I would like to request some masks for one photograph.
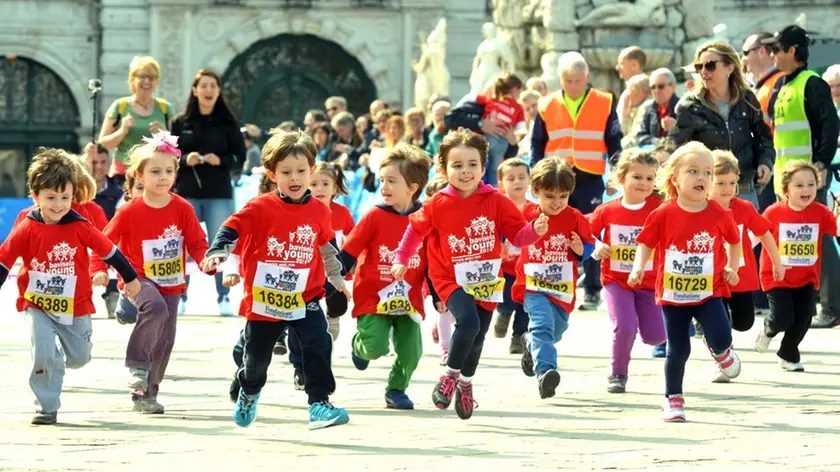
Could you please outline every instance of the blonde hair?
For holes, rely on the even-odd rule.
[[[426,117],[425,113],[422,108],[416,107],[412,107],[407,110],[404,115],[404,126],[406,135],[410,135],[409,128],[409,123],[413,117],[419,116],[425,124]]]
[[[659,162],[656,158],[654,153],[637,148],[630,148],[621,152],[619,159],[611,173],[611,179],[614,184],[622,184],[629,170],[631,164],[635,164],[650,167],[655,171],[659,168]]]
[[[75,169],[75,173],[76,177],[75,182],[74,196],[73,198],[75,202],[81,204],[89,202],[96,196],[97,190],[97,185],[95,180],[88,171],[86,166],[81,160],[81,158],[74,156],[69,156]]]
[[[380,164],[380,169],[391,165],[395,166],[406,181],[407,185],[417,184],[418,188],[412,196],[412,201],[417,201],[420,197],[428,181],[430,166],[431,168],[431,162],[426,153],[415,146],[404,143],[400,143],[390,150],[387,155]]]
[[[501,181],[504,177],[506,171],[521,167],[526,169],[529,176],[530,174],[530,168],[527,162],[520,158],[508,158],[501,162],[497,168],[497,172],[498,180]]]
[[[179,159],[172,154],[163,151],[159,151],[155,145],[150,143],[141,143],[131,148],[128,153],[130,160],[129,168],[126,171],[126,175],[133,175],[136,177],[142,173],[149,160],[159,156],[165,156],[172,159],[174,163],[176,172],[179,166]]]
[[[539,101],[541,97],[542,97],[538,91],[530,89],[521,92],[518,98],[518,102],[521,104],[527,100],[532,99],[536,101]]]
[[[740,173],[739,162],[732,152],[727,150],[713,150],[712,154],[714,161],[714,175],[724,175],[729,173],[733,173],[740,178]]]
[[[821,173],[817,167],[809,161],[801,160],[795,160],[787,163],[781,175],[782,194],[786,196],[787,194],[787,188],[791,181],[794,174],[800,171],[807,170],[813,173],[818,187],[821,185]]]
[[[558,157],[551,157],[540,160],[532,170],[530,183],[532,191],[536,194],[539,190],[550,191],[573,192],[575,187],[575,172],[565,159]]]
[[[128,82],[129,88],[132,93],[135,93],[135,89],[133,81],[137,73],[147,68],[151,69],[156,79],[159,79],[161,74],[161,68],[159,63],[152,56],[135,56],[131,62],[129,67]]]
[[[677,189],[671,181],[671,177],[677,174],[687,158],[694,155],[706,156],[713,163],[714,159],[710,150],[702,143],[695,141],[691,141],[679,147],[671,156],[662,168],[657,177],[656,187],[664,196],[666,200],[677,199],[679,195]]]
[[[710,41],[701,45],[696,51],[694,62],[696,63],[704,52],[711,52],[720,56],[721,60],[724,64],[733,66],[732,71],[728,79],[730,98],[729,103],[733,104],[745,98],[750,89],[744,76],[743,67],[739,54],[728,43],[721,41]],[[705,98],[711,106],[717,107],[710,98],[709,93],[702,80],[697,80],[694,88],[689,93],[695,96]]]

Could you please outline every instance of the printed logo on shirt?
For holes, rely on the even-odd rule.
[[[35,258],[30,261],[30,266],[31,270],[48,274],[75,275],[75,256],[77,251],[77,247],[72,247],[66,242],[61,242],[53,246],[52,250],[46,253],[47,261],[42,262]]]
[[[708,232],[702,232],[694,235],[692,239],[686,242],[687,251],[681,251],[674,245],[666,250],[663,285],[663,300],[679,303],[687,303],[698,302],[712,296],[714,268],[714,247],[716,238],[710,236]]]
[[[453,256],[479,254],[492,252],[495,246],[496,240],[495,223],[482,215],[472,220],[470,226],[465,227],[466,237],[462,238],[458,238],[453,234],[449,234],[447,241]]]
[[[555,234],[543,241],[542,248],[537,247],[537,245],[530,246],[528,249],[529,253],[529,259],[533,261],[538,261],[543,263],[558,262],[568,262],[568,250],[570,243],[568,239],[562,234]]]
[[[179,238],[182,236],[182,232],[177,226],[173,224],[166,228],[158,239],[162,239]]]
[[[574,296],[573,271],[572,263],[568,261],[568,253],[570,242],[564,234],[554,234],[542,242],[542,248],[536,245],[528,247],[528,255],[531,262],[524,265],[523,269],[526,276],[526,290],[548,295],[567,303],[571,302]]]
[[[314,253],[314,245],[317,240],[317,236],[310,225],[300,225],[294,232],[290,232],[287,241],[280,241],[276,236],[270,236],[267,241],[267,255],[271,257],[275,257],[284,262],[292,262],[301,265],[307,265],[312,261]]]

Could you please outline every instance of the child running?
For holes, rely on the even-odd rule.
[[[117,303],[115,311],[115,316],[118,322],[123,325],[128,324],[135,324],[137,317],[137,310],[121,290]],[[126,179],[123,185],[125,190],[123,199],[118,202],[116,206],[117,210],[132,199],[141,197],[144,189],[142,181],[139,180],[132,174],[124,176]]]
[[[433,390],[433,402],[440,410],[450,406],[454,395],[456,412],[461,419],[470,419],[475,408],[472,380],[479,362],[485,337],[490,325],[495,304],[501,302],[505,283],[501,275],[501,236],[507,237],[516,247],[525,247],[533,243],[548,230],[548,216],[542,215],[532,224],[528,223],[513,203],[481,180],[487,161],[487,141],[481,136],[465,129],[450,132],[443,140],[439,152],[439,164],[450,185],[423,204],[422,208],[410,216],[409,225],[397,250],[392,274],[396,280],[404,280],[410,259],[414,255],[426,236],[433,236],[426,242],[430,277],[437,293],[456,319],[446,370]]]
[[[815,297],[820,284],[820,262],[822,251],[822,235],[838,236],[837,219],[826,206],[815,201],[817,191],[822,185],[819,171],[811,162],[796,160],[787,164],[780,178],[785,199],[768,207],[763,216],[770,221],[773,239],[778,241],[778,251],[785,268],[782,279],[778,277],[779,272],[771,261],[772,256],[766,245],[761,249],[760,278],[762,288],[767,294],[771,309],[755,342],[755,350],[762,353],[767,351],[772,340],[778,333],[784,333],[777,355],[780,359],[780,367],[785,371],[804,372],[799,347],[809,328],[815,309]]]
[[[366,370],[370,362],[388,354],[390,334],[393,329],[393,343],[396,356],[386,386],[385,399],[386,407],[396,409],[414,409],[414,404],[406,394],[411,378],[422,356],[421,320],[425,318],[422,288],[427,276],[426,250],[421,245],[409,260],[408,269],[403,280],[395,281],[390,272],[394,254],[409,222],[409,215],[422,208],[418,200],[427,182],[431,163],[423,151],[405,144],[397,144],[382,161],[379,173],[381,183],[379,188],[383,203],[370,210],[349,235],[340,254],[343,266],[349,270],[356,264],[359,257],[365,255],[363,262],[356,268],[353,291],[354,305],[352,315],[357,321],[357,332],[353,335],[351,356],[354,366],[359,370]]]
[[[732,336],[722,299],[730,295],[729,285],[738,284],[738,259],[741,237],[730,212],[707,198],[712,182],[714,162],[711,152],[702,143],[690,142],[677,149],[666,163],[658,178],[658,186],[666,196],[666,202],[650,214],[636,240],[638,247],[627,283],[632,288],[640,286],[644,278],[646,266],[655,248],[661,253],[655,260],[656,282],[656,301],[662,306],[668,343],[665,364],[665,399],[663,407],[663,419],[668,422],[685,421],[683,386],[685,366],[690,354],[689,326],[694,318],[704,327],[706,343],[721,372],[729,378],[735,378],[740,374],[741,366],[740,360],[732,348]]]
[[[0,247],[0,287],[5,282],[16,259],[21,256],[23,263],[17,277],[19,296],[16,302],[18,311],[25,311],[31,326],[32,367],[28,383],[36,398],[37,411],[31,422],[38,425],[56,424],[65,368],[79,369],[91,360],[92,314],[95,310],[92,298],[92,283],[103,285],[108,279],[90,279],[88,249],[114,267],[126,282],[125,291],[134,296],[140,289],[137,274],[120,251],[88,221],[71,208],[74,194],[79,189],[77,169],[73,162],[75,158],[58,149],[40,149],[27,172],[27,181],[35,206],[13,230]]]
[[[653,195],[659,162],[653,153],[636,149],[629,149],[622,152],[612,175],[617,183],[623,187],[622,197],[600,205],[590,217],[592,231],[598,241],[593,257],[601,260],[601,281],[604,288],[608,314],[613,325],[611,364],[611,374],[608,378],[607,392],[612,393],[625,393],[632,348],[638,333],[645,344],[656,346],[666,342],[662,310],[656,303],[654,291],[656,276],[652,258],[646,262],[644,275],[640,284],[633,288],[628,286],[627,279],[632,269],[637,248],[636,237],[641,231],[645,221],[650,213],[660,206],[661,200]]]
[[[568,206],[569,197],[575,187],[575,170],[561,158],[549,158],[541,161],[533,168],[530,186],[540,205],[528,208],[524,214],[526,219],[547,218],[548,229],[536,243],[521,253],[516,266],[516,279],[512,292],[513,299],[523,304],[529,318],[528,331],[523,337],[524,352],[520,364],[526,376],[537,376],[539,393],[542,399],[553,397],[560,382],[555,344],[559,342],[568,327],[569,315],[574,308],[576,283],[579,265],[591,255],[595,246],[588,220],[576,209]]]
[[[527,133],[527,127],[523,108],[517,101],[520,91],[524,86],[520,78],[514,74],[508,73],[503,73],[495,80],[490,88],[490,95],[480,94],[476,97],[476,103],[484,107],[484,112],[482,116],[482,120],[494,119],[502,122],[506,133],[513,133],[516,139],[514,144],[524,137]],[[493,186],[497,186],[497,168],[504,158],[510,144],[506,136],[487,135],[485,137],[488,142],[487,161],[484,182]]]
[[[455,323],[455,319],[436,293],[428,276],[424,288],[426,289],[423,296],[431,296],[437,315],[436,322],[432,330],[432,337],[434,342],[439,344],[441,349],[440,365],[445,366],[447,362],[448,358],[452,332]],[[448,185],[448,181],[443,177],[438,174],[427,185],[425,191],[426,199],[431,198]],[[435,237],[431,233],[427,238],[426,247],[434,245],[427,240]]]
[[[331,366],[332,342],[327,329],[327,322],[319,302],[324,295],[325,273],[331,284],[347,295],[335,246],[329,207],[313,197],[309,185],[314,170],[316,149],[312,139],[300,131],[274,134],[264,146],[261,160],[266,173],[277,185],[277,191],[255,197],[223,224],[215,238],[203,270],[209,272],[226,259],[235,245],[241,244],[241,259],[244,264],[244,302],[246,319],[243,365],[236,375],[241,386],[233,417],[239,427],[249,426],[255,420],[260,393],[266,382],[275,344],[287,324],[298,338],[302,352],[302,366],[305,377],[305,390],[309,398],[309,429],[316,429],[349,423],[349,417],[346,410],[334,407],[328,400],[336,388]]]
[[[131,375],[129,383],[134,410],[146,414],[163,414],[166,408],[157,401],[160,386],[165,374],[175,342],[179,297],[186,290],[185,277],[185,248],[194,260],[203,261],[207,246],[206,237],[191,205],[185,199],[170,192],[173,185],[181,153],[177,146],[178,138],[162,130],[129,151],[131,161],[127,173],[143,183],[143,194],[132,199],[120,209],[106,227],[104,232],[125,254],[139,275],[141,290],[129,300],[137,309],[137,319],[127,345],[125,364]],[[95,261],[91,264],[98,277],[108,280],[103,266]]]
[[[503,296],[503,302],[497,306],[498,315],[494,327],[494,333],[497,338],[504,338],[507,334],[511,319],[513,316],[513,330],[509,350],[509,354],[521,354],[525,351],[522,342],[522,335],[528,330],[528,316],[522,304],[512,300],[511,291],[516,279],[516,264],[522,251],[505,240],[502,252],[503,253],[502,272],[505,279],[505,288]],[[536,209],[538,205],[526,199],[526,193],[528,188],[530,169],[527,163],[519,158],[510,158],[503,161],[498,167],[499,185],[499,191],[513,201],[522,213]]]

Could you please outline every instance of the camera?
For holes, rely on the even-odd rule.
[[[88,83],[88,90],[91,92],[96,93],[102,90],[102,83],[100,79],[90,79]]]

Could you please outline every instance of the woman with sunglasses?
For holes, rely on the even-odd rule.
[[[738,158],[740,170],[739,196],[757,206],[756,186],[763,187],[769,182],[775,155],[771,133],[763,118],[759,102],[745,81],[742,64],[739,55],[729,44],[719,41],[711,41],[702,45],[697,49],[694,61],[694,69],[700,79],[694,88],[683,97],[676,106],[676,124],[669,134],[678,146],[690,141],[699,141],[711,149],[729,150]]]

